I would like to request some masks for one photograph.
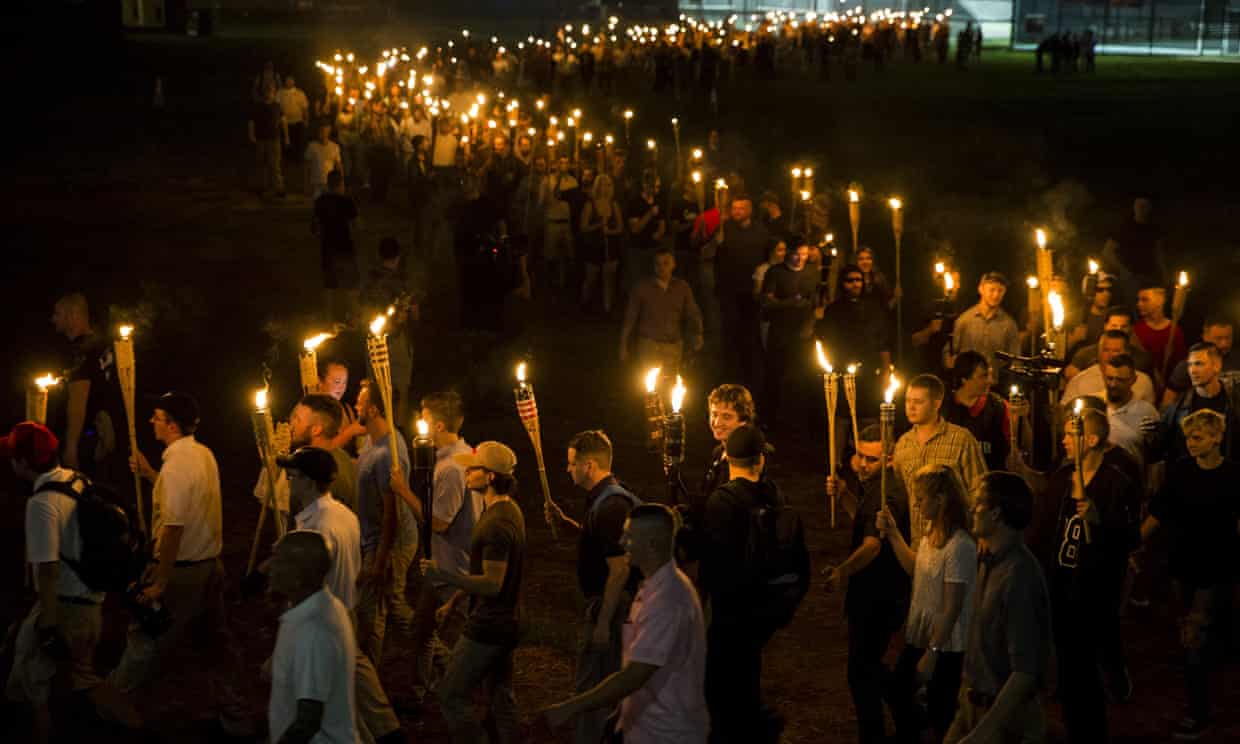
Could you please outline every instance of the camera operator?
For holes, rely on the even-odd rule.
[[[1086,395],[1104,397],[1106,388],[1102,367],[1120,355],[1130,353],[1130,343],[1127,335],[1119,330],[1108,330],[1103,333],[1098,343],[1097,363],[1093,364],[1076,375],[1068,382],[1061,400],[1066,403]],[[1152,405],[1156,405],[1154,385],[1150,377],[1143,372],[1135,370],[1136,377],[1132,390],[1136,399],[1145,401]]]

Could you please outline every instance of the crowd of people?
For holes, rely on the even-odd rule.
[[[1069,742],[1107,741],[1107,704],[1146,693],[1134,689],[1119,619],[1127,607],[1148,601],[1151,561],[1165,561],[1179,604],[1186,710],[1174,736],[1199,739],[1211,728],[1211,673],[1233,640],[1231,606],[1239,548],[1240,358],[1232,350],[1236,322],[1211,308],[1193,344],[1168,306],[1171,276],[1150,202],[1140,198],[1076,293],[1070,263],[1060,259],[1055,283],[1079,308],[1057,344],[1039,308],[1009,313],[1007,276],[976,266],[976,304],[951,290],[901,339],[903,288],[888,280],[872,247],[836,244],[831,196],[805,189],[801,200],[748,183],[718,131],[685,163],[613,142],[582,149],[580,126],[558,127],[541,108],[474,93],[474,76],[530,77],[552,91],[575,43],[579,78],[559,83],[610,95],[623,66],[652,72],[654,88],[709,78],[711,49],[748,50],[758,71],[783,48],[814,48],[835,29],[785,20],[781,34],[721,35],[700,23],[649,50],[636,30],[587,76],[578,40],[526,45],[524,56],[463,42],[453,53],[470,63],[430,73],[436,102],[364,85],[315,102],[268,68],[255,81],[251,129],[270,192],[283,193],[284,146],[305,169],[331,321],[356,325],[374,308],[390,308],[393,400],[366,378],[349,400],[349,364],[332,357],[289,415],[289,448],[276,460],[283,478],[254,489],[288,531],[244,583],[266,589],[284,607],[271,657],[262,670],[244,668],[224,610],[223,515],[219,468],[210,447],[194,438],[203,413],[192,394],[170,391],[149,406],[151,432],[164,449],[158,466],[116,441],[126,422],[111,344],[93,325],[85,296],[64,294],[52,321],[74,348],[63,424],[19,423],[0,443],[18,478],[31,483],[24,530],[37,598],[17,634],[7,693],[31,706],[37,739],[50,740],[54,685],[84,693],[104,719],[136,730],[145,725],[130,700],[162,675],[161,663],[187,647],[201,653],[225,732],[245,736],[254,728],[231,683],[257,673],[270,676],[267,727],[272,741],[405,741],[381,662],[393,646],[413,655],[415,686],[399,693],[440,710],[455,743],[520,740],[513,674],[529,560],[514,449],[501,441],[465,442],[466,396],[450,389],[412,398],[418,367],[409,347],[435,269],[458,275],[461,325],[498,339],[536,286],[617,321],[617,363],[674,376],[707,354],[719,367],[707,404],[714,447],[702,484],[671,504],[643,499],[617,475],[616,451],[603,429],[584,429],[563,448],[563,466],[582,497],[579,508],[548,501],[540,518],[577,538],[577,584],[582,599],[572,696],[535,714],[538,727],[572,729],[575,742],[772,742],[781,739],[783,716],[762,697],[763,648],[793,617],[812,580],[803,526],[771,467],[779,437],[824,429],[813,343],[856,365],[862,423],[851,427],[839,401],[840,470],[809,503],[839,502],[851,521],[850,553],[816,580],[826,591],[845,591],[848,671],[860,742],[884,742],[887,713],[900,741],[1007,742],[1047,740],[1046,706],[1058,704]],[[127,583],[99,573],[117,525],[107,492],[127,493],[130,471],[151,484],[150,561]],[[364,278],[352,237],[357,192],[382,206],[396,177],[405,181],[412,241],[385,238]],[[133,619],[120,665],[104,678],[94,670],[106,592],[125,592]],[[435,458],[429,490],[412,479],[413,419],[424,421]],[[904,381],[895,437],[870,415],[894,371]],[[461,122],[428,114],[459,93],[482,112]],[[845,25],[856,36],[897,36],[897,19]],[[905,34],[913,50],[939,34],[925,22]],[[904,648],[893,669],[883,659],[894,638]],[[782,469],[819,471],[820,462],[779,464]],[[193,637],[202,620],[213,637]]]

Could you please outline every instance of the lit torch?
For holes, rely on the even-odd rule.
[[[379,390],[388,419],[392,424],[390,447],[391,476],[400,479],[402,472],[395,437],[400,436],[395,430],[393,396],[389,350],[385,328],[388,315],[380,314],[373,319],[369,327],[370,333],[366,340],[369,359],[376,385]]]
[[[1043,304],[1041,297],[1039,278],[1031,275],[1026,278],[1027,292],[1027,312],[1031,326],[1042,326],[1038,319],[1042,314]],[[1037,332],[1031,331],[1030,345],[1032,354],[1037,354]]]
[[[858,189],[850,188],[848,192],[849,206],[849,218],[852,236],[852,249],[854,260],[859,249],[860,207],[860,194]]]
[[[46,425],[48,397],[48,391],[50,387],[59,384],[61,380],[47,373],[35,379],[32,386],[27,389],[26,400],[26,420]]]
[[[1074,443],[1074,476],[1075,484],[1074,495],[1079,492],[1081,501],[1086,498],[1083,462],[1085,441],[1084,443],[1085,432],[1083,421],[1083,401],[1080,397],[1074,403],[1073,411],[1069,420],[1069,424],[1072,428],[1072,435]],[[1088,544],[1092,543],[1091,527],[1087,518],[1081,517],[1085,543]]]
[[[1062,297],[1057,290],[1051,289],[1046,293],[1047,305],[1050,309],[1051,320],[1049,329],[1047,333],[1047,343],[1054,353],[1061,354],[1066,354],[1064,332],[1064,326],[1066,314]]]
[[[319,388],[317,348],[325,341],[332,337],[331,334],[321,333],[304,340],[303,345],[303,350],[299,356],[299,367],[301,387],[304,395],[313,392]]]
[[[824,394],[827,413],[828,435],[828,459],[829,475],[833,480],[836,476],[837,454],[836,441],[836,415],[839,381],[839,375],[835,373],[824,351],[821,341],[815,341],[815,347],[818,361],[823,370]],[[836,500],[834,494],[830,498],[831,527],[836,528]]]
[[[1167,379],[1168,368],[1175,345],[1175,338],[1185,308],[1189,286],[1189,278],[1187,272],[1180,270],[1173,296],[1172,309],[1172,320],[1164,353],[1164,359],[1162,364],[1163,380]]]
[[[648,427],[647,450],[653,454],[660,452],[662,448],[663,424],[665,413],[662,398],[659,393],[659,383],[661,368],[655,367],[649,370],[645,377],[645,411]]]
[[[889,382],[884,394],[884,400],[880,407],[880,428],[882,444],[882,455],[880,463],[880,497],[881,507],[885,509],[887,504],[887,464],[894,427],[895,408],[894,399],[895,394],[899,387],[899,381],[892,372],[889,377]]]
[[[275,433],[273,420],[269,405],[267,387],[255,391],[254,402],[255,409],[252,415],[252,425],[258,452],[266,483],[267,496],[262,505],[247,564],[246,574],[252,574],[256,563],[258,547],[268,511],[272,511],[275,522],[277,539],[282,538],[285,532],[283,521],[280,519],[276,499]]]
[[[514,394],[518,416],[526,429],[534,449],[544,500],[544,516],[554,539],[558,539],[558,525],[553,513],[554,503],[547,478],[541,440],[540,421],[533,386],[526,381],[527,364],[521,361],[516,368],[517,386],[514,390]]]
[[[1051,308],[1049,302],[1049,293],[1052,287],[1053,273],[1053,254],[1047,247],[1048,239],[1046,231],[1038,227],[1035,231],[1035,241],[1037,246],[1036,259],[1036,271],[1038,280],[1045,294],[1042,304],[1043,329],[1051,329]]]
[[[665,474],[668,480],[669,503],[679,503],[679,495],[683,489],[680,478],[680,465],[684,462],[685,440],[685,428],[682,407],[687,391],[679,374],[671,393],[671,410],[663,419],[663,458]]]
[[[132,335],[134,328],[130,325],[121,325],[118,330],[118,336],[114,342],[114,354],[118,380],[125,409],[130,450],[130,455],[134,458],[138,454],[135,413],[136,385],[136,366]],[[139,527],[144,539],[147,532],[142,494],[141,476],[135,471],[133,475],[137,512]]]
[[[431,522],[433,511],[433,474],[436,457],[435,445],[429,433],[429,423],[424,419],[419,418],[416,423],[416,433],[411,450],[412,491],[422,502],[423,514],[421,539],[427,555],[430,555],[432,535]]]
[[[859,433],[857,409],[857,395],[856,378],[860,365],[856,363],[848,365],[843,376],[846,399],[849,405],[854,447],[859,443]]]

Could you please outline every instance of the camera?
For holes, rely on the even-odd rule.
[[[145,634],[153,639],[157,639],[170,629],[173,622],[171,612],[166,605],[159,601],[144,605],[140,600],[143,591],[150,583],[134,583],[124,595],[126,606],[133,615],[135,620]]]
[[[995,355],[997,359],[1007,362],[1008,366],[1006,372],[1010,376],[1028,384],[1054,390],[1058,389],[1063,369],[1063,363],[1046,352],[1033,356],[1022,356],[996,350]]]

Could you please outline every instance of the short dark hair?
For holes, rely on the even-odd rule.
[[[379,244],[378,253],[382,260],[390,260],[394,258],[398,258],[401,254],[401,249],[398,241],[393,237],[388,236],[382,239]]]
[[[655,249],[654,254],[655,257],[666,255],[675,257],[675,252],[673,246],[669,244],[661,244]]]
[[[1207,317],[1203,324],[1203,329],[1206,329],[1214,327],[1229,327],[1234,329],[1236,324],[1233,320],[1222,315],[1212,315]]]
[[[1021,476],[1007,471],[992,471],[983,475],[978,482],[978,491],[989,496],[992,507],[998,508],[1001,520],[1012,530],[1023,530],[1032,522],[1034,499],[1029,486]]]
[[[715,388],[708,397],[708,405],[727,405],[735,410],[741,422],[748,422],[754,419],[756,412],[753,396],[747,388],[740,384],[725,383]]]
[[[953,376],[955,387],[959,388],[967,380],[972,377],[975,372],[979,367],[989,370],[990,366],[989,362],[983,354],[974,350],[966,350],[957,355],[953,369]]]
[[[881,429],[878,424],[869,424],[860,430],[858,436],[860,442],[865,442],[869,443],[880,442],[882,438]]]
[[[1009,284],[1007,277],[1003,273],[996,271],[988,271],[981,276],[980,283],[992,282],[1001,284],[1005,289]]]
[[[1114,317],[1126,317],[1131,324],[1135,319],[1135,314],[1133,310],[1126,306],[1117,306],[1110,306],[1105,313],[1104,321]]]
[[[945,385],[940,378],[932,374],[919,374],[908,383],[908,388],[917,388],[927,390],[933,400],[943,400],[946,393]]]
[[[575,450],[578,457],[583,457],[595,460],[599,467],[605,470],[611,470],[613,454],[613,447],[611,441],[604,431],[600,429],[583,431],[575,435],[568,443],[568,448]]]
[[[1107,366],[1118,368],[1127,368],[1136,369],[1135,361],[1131,354],[1126,352],[1113,356]]]
[[[446,430],[454,434],[459,433],[464,417],[463,402],[460,395],[453,391],[445,391],[428,394],[421,399],[421,408],[427,410],[433,419],[443,424]]]
[[[1113,329],[1111,330],[1107,330],[1102,333],[1099,338],[1100,342],[1105,339],[1120,340],[1124,342],[1127,347],[1130,341],[1128,335],[1122,331]]]
[[[380,416],[386,418],[386,409],[382,395],[377,385],[376,385],[369,378],[361,380],[359,391],[363,390],[368,391],[369,404],[377,410]]]
[[[677,528],[677,520],[673,511],[664,505],[656,503],[644,503],[633,508],[628,517],[631,524],[641,523],[654,525],[667,539],[667,543],[664,547],[670,553],[674,547]]]
[[[1221,352],[1215,344],[1203,341],[1193,344],[1188,350],[1188,354],[1197,353],[1205,353],[1212,358],[1217,360],[1221,360],[1222,356]]]
[[[310,410],[312,414],[320,418],[320,423],[323,428],[323,435],[328,438],[334,438],[338,433],[343,422],[344,414],[343,405],[330,395],[322,393],[308,393],[297,403]]]
[[[1109,420],[1105,412],[1090,407],[1082,412],[1082,421],[1085,435],[1093,434],[1099,438],[1096,448],[1105,448],[1110,434],[1110,427]]]

